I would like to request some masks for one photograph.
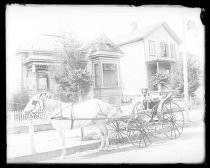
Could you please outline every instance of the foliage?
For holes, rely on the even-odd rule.
[[[195,91],[197,90],[200,85],[200,81],[199,83],[201,71],[197,61],[194,55],[188,54],[187,53],[188,59],[187,58],[188,74],[188,91],[190,96],[193,96]],[[180,60],[173,66],[172,67],[170,75],[170,85],[173,89],[178,87],[179,85],[180,87],[179,92],[182,96],[184,92],[184,83],[183,68],[183,64],[181,60]]]
[[[162,90],[164,88],[169,88],[167,86],[169,82],[169,78],[170,79],[168,74],[162,73],[155,73],[157,74],[153,75],[151,81],[152,79],[152,84],[155,85],[160,85]]]
[[[12,98],[9,99],[7,103],[7,109],[12,111],[23,110],[27,104],[30,98],[27,90],[24,89],[24,90],[18,92],[13,94]]]
[[[91,74],[87,71],[86,66],[87,66],[87,62],[84,58],[84,53],[80,52],[79,48],[82,44],[77,40],[71,36],[69,37],[65,36],[61,39],[60,43],[62,47],[62,51],[61,54],[58,54],[57,57],[59,64],[55,64],[57,65],[52,69],[50,73],[52,77],[54,77],[56,81],[59,85],[59,91],[58,89],[59,94],[63,99],[65,101],[78,101],[79,96],[81,95],[81,96],[85,94],[90,90],[92,83],[92,79]]]

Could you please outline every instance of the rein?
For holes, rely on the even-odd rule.
[[[104,113],[101,108],[99,104],[97,104],[100,110],[101,114],[97,114],[100,115],[106,116],[108,115]],[[109,111],[110,111],[108,107],[107,105],[108,112]]]
[[[60,111],[57,113],[52,117],[50,117],[51,120],[56,119],[54,120],[59,120],[67,118],[70,119],[67,117],[63,117],[63,111],[64,110],[68,107],[70,106],[67,106],[63,109],[62,108],[60,103]],[[74,119],[73,113],[74,111],[73,105],[72,104],[72,109],[70,113],[71,113],[71,119],[70,117],[71,122],[71,126],[70,129],[73,129]],[[61,114],[61,116],[57,116],[60,114]]]
[[[60,105],[60,111],[57,113],[52,117],[50,117],[51,120],[55,119],[59,120],[60,119],[64,119],[67,117],[63,117],[63,115],[62,111],[66,109],[68,107],[70,106],[68,106],[63,109],[61,107],[61,103]],[[37,100],[33,100],[32,104],[34,105],[34,109],[28,112],[34,115],[35,116],[36,116],[42,120],[44,120],[42,116],[41,118],[40,116],[35,113],[37,112],[34,112],[34,110],[37,106],[38,103],[40,107],[40,102]],[[71,120],[70,118],[71,122],[71,126],[70,129],[73,129],[74,119],[73,113],[74,111],[73,105],[72,104],[71,116]],[[44,113],[45,109],[43,106],[43,111]],[[56,116],[60,114],[61,114],[61,116]]]

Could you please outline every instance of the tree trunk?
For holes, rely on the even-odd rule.
[[[84,127],[81,127],[81,141],[85,140],[84,139]],[[82,94],[80,91],[79,96],[79,103],[81,103],[83,101]]]

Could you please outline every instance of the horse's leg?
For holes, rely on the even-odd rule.
[[[65,158],[64,157],[66,154],[65,143],[65,130],[63,129],[59,129],[57,130],[58,132],[60,137],[62,148],[61,158]]]
[[[105,140],[103,131],[101,125],[102,125],[100,120],[96,121],[95,122],[100,132],[101,138],[101,144],[99,149],[100,151],[103,150],[105,144]]]
[[[106,124],[103,120],[101,123],[101,129],[104,135],[105,143],[105,145],[104,150],[110,149],[108,148],[110,147],[109,144],[108,131],[106,125]]]

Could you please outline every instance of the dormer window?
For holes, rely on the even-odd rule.
[[[150,39],[149,44],[149,55],[151,56],[155,56],[155,41],[151,41]]]
[[[168,44],[167,44],[163,42],[160,43],[161,51],[161,57],[169,57],[169,55]]]

